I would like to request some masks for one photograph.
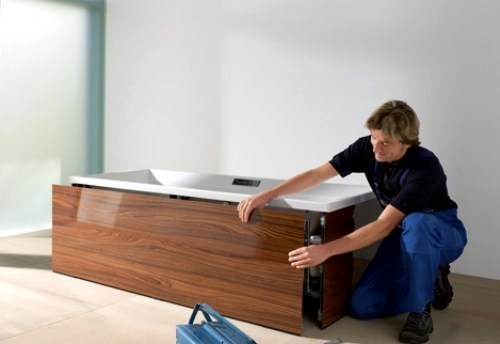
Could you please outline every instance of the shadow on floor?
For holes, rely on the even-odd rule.
[[[40,255],[20,254],[16,254],[0,253],[0,267],[26,268],[35,269],[51,270],[51,255]]]

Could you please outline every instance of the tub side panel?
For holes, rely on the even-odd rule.
[[[130,192],[54,185],[53,190],[53,246],[52,269],[57,272],[191,307],[198,302],[206,302],[223,315],[296,334],[300,334],[302,330],[302,304],[303,272],[290,267],[287,255],[289,251],[303,245],[304,218],[302,213],[267,209],[255,215],[248,224],[243,224],[238,218],[235,205],[170,198],[155,195]]]

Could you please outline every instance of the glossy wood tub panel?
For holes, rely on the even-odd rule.
[[[254,217],[249,224],[242,224],[238,218],[234,205],[169,198],[162,196],[122,191],[53,185],[53,248],[52,267],[54,271],[191,307],[197,302],[206,302],[224,315],[261,325],[297,334],[302,332],[302,305],[303,271],[291,268],[288,262],[288,252],[304,244],[304,221],[302,212],[265,209]]]
[[[323,274],[323,280],[322,307],[323,315],[320,324],[320,328],[325,328],[341,318],[346,314],[351,291],[351,287],[353,274],[353,257],[352,253],[347,253],[341,255],[332,257],[324,263]],[[355,226],[353,217],[354,205],[337,211],[325,214],[325,242],[331,241],[339,238],[352,232]]]

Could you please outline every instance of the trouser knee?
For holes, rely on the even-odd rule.
[[[438,220],[430,213],[413,213],[406,216],[402,224],[401,249],[409,253],[414,253],[427,254],[439,247],[440,237],[439,231],[437,230]]]
[[[364,288],[356,288],[355,291],[351,297],[348,308],[348,314],[353,317],[359,319],[369,319],[375,317],[376,315],[373,309],[372,310],[371,302],[367,302],[368,294],[364,292]]]

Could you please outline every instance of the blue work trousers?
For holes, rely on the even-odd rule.
[[[391,316],[407,312],[421,312],[434,298],[434,286],[439,270],[439,266],[444,266],[456,260],[461,254],[467,242],[466,230],[462,222],[458,219],[456,208],[445,211],[438,211],[418,212],[407,215],[400,226],[382,241],[375,256],[370,263],[363,274],[351,297],[349,308],[349,314],[354,317],[362,319]]]

